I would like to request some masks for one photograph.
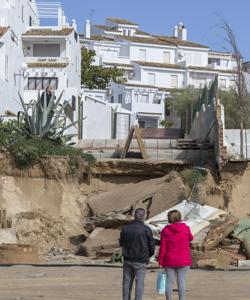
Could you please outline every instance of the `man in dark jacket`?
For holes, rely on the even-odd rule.
[[[127,225],[122,229],[119,242],[122,249],[124,259],[123,274],[123,300],[131,300],[131,292],[133,284],[134,278],[136,283],[135,294],[135,300],[142,300],[144,289],[144,283],[145,273],[147,266],[150,257],[154,255],[155,249],[155,245],[151,230],[148,226],[144,225],[145,215],[145,210],[141,208],[137,208],[134,215],[135,220]]]

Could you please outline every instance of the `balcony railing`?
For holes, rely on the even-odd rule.
[[[69,58],[63,57],[25,57],[25,62],[28,63],[69,63]]]
[[[130,59],[129,57],[119,56],[114,57],[110,56],[110,57],[105,55],[105,56],[102,57],[102,62],[105,63],[122,64],[120,65],[124,64],[128,64],[126,65],[130,64]]]

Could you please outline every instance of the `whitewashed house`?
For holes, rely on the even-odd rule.
[[[29,28],[22,36],[24,56],[24,60],[28,67],[26,72],[24,90],[24,97],[26,101],[36,98],[37,92],[39,90],[43,90],[50,84],[55,92],[57,97],[64,90],[64,99],[69,99],[74,96],[74,111],[76,108],[76,99],[78,98],[80,85],[80,59],[81,61],[79,40],[75,30],[73,27],[51,28],[43,28]]]
[[[57,97],[64,90],[62,101],[72,99],[72,119],[76,119],[78,116],[77,110],[80,91],[80,73],[81,55],[79,37],[77,33],[77,26],[74,19],[71,25],[68,24],[60,3],[56,2],[37,2],[34,0],[0,0],[4,2],[4,6],[0,6],[0,60],[1,66],[6,66],[0,69],[0,112],[3,116],[6,110],[10,110],[16,112],[21,108],[18,96],[19,91],[27,102],[37,98],[38,90],[42,91],[50,84],[54,90]],[[55,26],[40,26],[40,20],[49,18],[55,20]]]
[[[18,90],[22,93],[23,87],[23,76],[27,67],[24,63],[24,57],[22,49],[22,41],[21,36],[29,26],[36,26],[39,24],[39,20],[37,11],[36,2],[32,0],[0,0],[0,115],[4,115],[6,110],[16,111],[20,108],[18,96]]]
[[[192,42],[187,39],[187,30],[183,24],[179,23],[175,28],[172,36],[159,36],[141,31],[138,24],[123,19],[113,18],[108,18],[105,25],[93,25],[86,21],[84,34],[80,34],[82,48],[83,46],[96,51],[96,55],[95,64],[107,67],[114,66],[124,69],[127,82],[122,85],[112,84],[109,88],[109,92],[105,101],[109,103],[120,103],[123,108],[131,112],[131,124],[136,123],[143,127],[159,128],[161,122],[165,117],[164,104],[165,100],[171,95],[171,90],[181,89],[190,86],[200,88],[211,83],[217,74],[218,75],[220,88],[228,89],[234,85],[234,70],[236,63],[234,57],[229,53],[211,51],[208,46]],[[93,97],[93,91],[85,91],[85,93],[92,93]]]

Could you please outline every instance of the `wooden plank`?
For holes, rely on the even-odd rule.
[[[147,159],[148,157],[148,155],[146,153],[145,147],[141,136],[139,127],[137,125],[133,126],[132,126],[130,130],[126,141],[125,146],[121,154],[120,158],[125,159],[128,152],[131,142],[133,138],[134,132],[138,143],[141,154],[143,159]]]
[[[138,126],[136,125],[134,128],[135,133],[139,147],[142,155],[143,159],[148,159],[148,155],[147,155],[143,141],[141,137],[140,131]]]
[[[130,129],[125,145],[120,157],[121,158],[123,159],[126,158],[127,152],[128,154],[129,147],[133,137],[134,131],[134,127],[133,125]]]

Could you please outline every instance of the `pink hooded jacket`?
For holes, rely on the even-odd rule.
[[[191,266],[192,262],[190,250],[190,243],[193,239],[193,237],[189,227],[184,223],[179,222],[172,224],[168,225],[162,230],[161,235],[160,248],[158,260],[160,266],[165,267],[178,267]]]

